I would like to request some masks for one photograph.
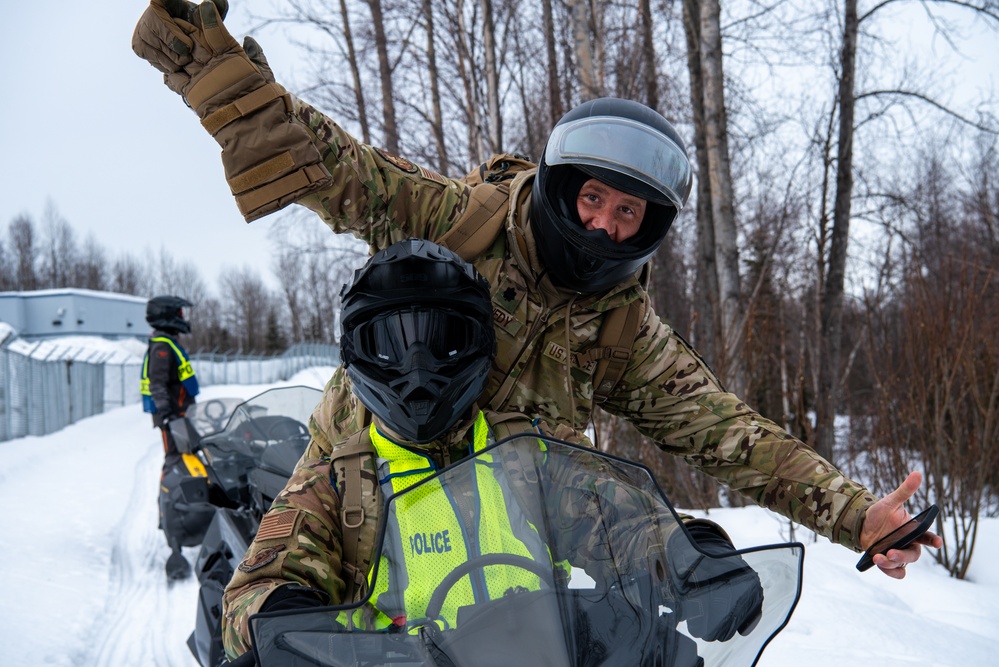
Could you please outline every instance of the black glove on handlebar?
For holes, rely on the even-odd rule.
[[[286,611],[322,607],[329,603],[325,593],[312,588],[296,585],[283,585],[271,592],[260,608],[259,612],[269,612]]]
[[[762,615],[763,591],[759,576],[740,556],[732,554],[734,548],[731,542],[717,530],[706,524],[693,524],[687,528],[698,547],[711,555],[706,555],[693,548],[685,534],[680,530],[670,537],[668,547],[669,571],[678,595],[677,611],[681,620],[686,620],[688,629],[691,634],[707,641],[726,641],[732,638],[737,630],[741,635],[748,635]]]
[[[255,655],[251,649],[230,662],[224,663],[230,667],[259,667],[259,666],[255,659]]]

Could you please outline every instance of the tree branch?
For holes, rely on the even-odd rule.
[[[999,134],[999,129],[983,125],[964,117],[946,106],[927,96],[917,92],[898,89],[888,89],[884,90],[877,90],[859,94],[854,98],[858,101],[865,98],[892,95],[910,97],[920,100],[938,109],[964,123],[981,131],[991,134]]]

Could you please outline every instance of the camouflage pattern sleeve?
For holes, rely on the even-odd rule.
[[[723,389],[719,381],[695,351],[648,307],[627,373],[614,396],[603,407],[626,418],[665,451],[675,454],[758,504],[779,513],[838,544],[861,552],[860,533],[867,508],[877,500],[865,486],[853,481],[803,443]]]
[[[349,232],[378,250],[409,237],[437,239],[455,223],[468,205],[471,187],[461,182],[448,178],[386,151],[361,143],[330,119],[312,106],[292,96],[295,115],[308,129],[334,182],[330,188],[305,197],[297,202],[317,213],[335,233]]]
[[[222,636],[226,653],[230,660],[246,652],[250,648],[249,617],[258,612],[269,594],[280,586],[297,585],[315,590],[326,596],[330,604],[340,604],[345,586],[341,576],[342,533],[339,514],[340,502],[330,482],[330,462],[321,460],[301,463],[262,520],[255,538],[224,592],[223,601]]]
[[[302,461],[325,458],[329,456],[335,443],[342,443],[350,436],[366,428],[370,422],[370,414],[358,400],[352,391],[350,382],[342,365],[338,365],[334,371],[324,390],[323,396],[310,418],[309,425],[311,440],[302,457]]]

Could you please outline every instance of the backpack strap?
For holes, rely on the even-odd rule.
[[[622,378],[632,355],[632,349],[639,330],[642,298],[613,309],[605,315],[598,337],[597,346],[587,351],[586,356],[588,361],[596,361],[596,366],[592,379],[594,404],[600,405],[607,401]]]
[[[343,443],[332,450],[330,457],[335,476],[339,468],[336,462],[343,460],[343,477],[335,487],[342,489],[341,507],[342,551],[341,564],[345,575],[344,580],[346,586],[344,601],[353,600],[355,592],[365,590],[367,585],[367,564],[359,562],[359,548],[361,540],[361,530],[366,518],[363,499],[364,485],[361,478],[362,456],[375,457],[373,446],[368,435],[368,429],[364,428],[351,436]]]
[[[487,183],[472,188],[468,204],[462,216],[437,242],[441,245],[453,251],[466,261],[471,261],[491,246],[502,230],[506,219],[509,206],[509,188],[507,184],[498,185]]]
[[[535,170],[537,165],[526,156],[514,153],[493,154],[489,159],[458,180],[472,186],[468,204],[461,218],[436,242],[455,252],[466,261],[471,261],[491,246],[502,231],[509,208],[510,183],[522,172]]]

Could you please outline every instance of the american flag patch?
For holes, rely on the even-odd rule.
[[[292,534],[300,510],[293,509],[277,512],[267,513],[261,522],[256,537],[257,540],[262,540],[278,538],[286,538]]]
[[[418,168],[419,172],[424,179],[433,181],[443,185],[446,184],[444,178],[439,174],[435,172],[429,170],[419,165]]]

